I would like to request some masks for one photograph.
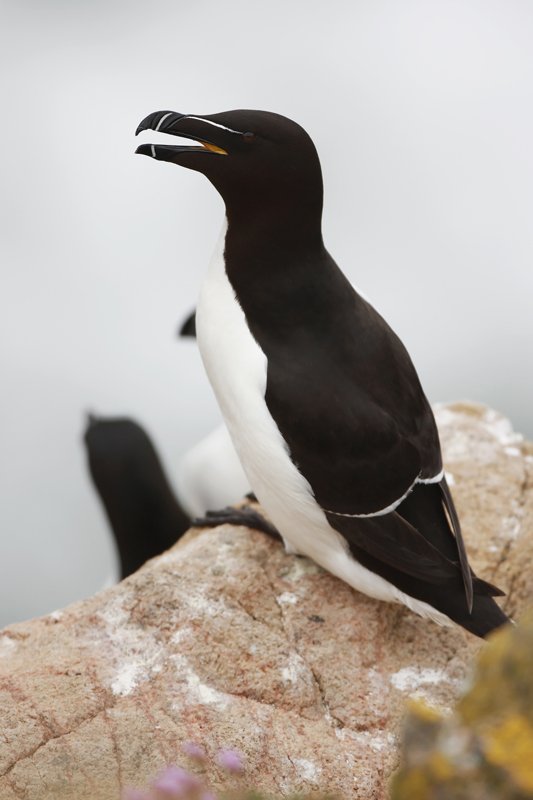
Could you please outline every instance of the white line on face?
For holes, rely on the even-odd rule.
[[[227,127],[221,124],[195,116],[187,115],[187,119],[194,119],[219,128],[227,131],[233,133],[241,135],[242,133],[241,131],[237,131],[233,129]]]
[[[155,159],[157,158],[155,150],[155,147],[152,143],[151,148],[152,157]]]

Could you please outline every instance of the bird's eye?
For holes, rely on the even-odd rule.
[[[243,140],[247,143],[251,143],[255,138],[255,134],[252,132],[245,132],[243,135]]]

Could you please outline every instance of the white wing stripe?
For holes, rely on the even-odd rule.
[[[431,478],[426,479],[418,478],[416,480],[417,483],[425,484],[429,484],[438,483],[443,479],[444,475],[444,467],[439,473]]]
[[[437,475],[427,479],[423,479],[418,476],[415,480],[403,495],[388,506],[384,508],[374,512],[359,514],[346,513],[333,511],[334,510],[324,509],[326,513],[344,517],[355,518],[366,518],[384,515],[393,511],[403,502],[412,491],[416,484],[429,484],[438,483],[442,480],[444,473],[444,468]]]

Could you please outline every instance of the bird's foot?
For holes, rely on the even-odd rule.
[[[220,525],[229,524],[246,527],[263,532],[276,540],[281,541],[281,536],[275,527],[265,519],[262,515],[248,507],[241,508],[227,507],[217,511],[207,511],[205,516],[196,518],[191,521],[191,527],[201,528],[208,527],[216,527]]]

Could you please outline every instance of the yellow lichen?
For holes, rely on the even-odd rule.
[[[500,724],[492,728],[483,735],[485,755],[489,762],[506,770],[516,785],[529,792],[533,792],[533,729],[526,718],[519,714],[513,714]]]
[[[404,747],[404,763],[392,783],[391,800],[468,800],[504,800],[533,800],[533,619],[531,615],[516,626],[506,626],[491,637],[487,645],[478,656],[476,670],[469,688],[451,716],[442,717],[433,709],[421,703],[412,704],[407,720]]]
[[[480,720],[504,718],[510,710],[514,713],[525,713],[533,724],[533,703],[528,702],[533,696],[531,677],[533,645],[533,619],[527,615],[519,626],[505,626],[490,636],[487,645],[478,656],[473,685],[459,703],[457,709],[464,721],[475,727]]]
[[[438,723],[441,719],[441,715],[435,708],[420,700],[416,699],[411,699],[408,703],[408,708],[409,712],[423,722],[430,723]]]
[[[427,765],[432,776],[439,782],[444,782],[453,778],[454,774],[454,769],[448,758],[438,751],[431,754],[428,759]]]
[[[430,785],[427,774],[421,768],[412,768],[396,775],[393,781],[392,790],[393,797],[397,800],[425,800],[428,796]]]

